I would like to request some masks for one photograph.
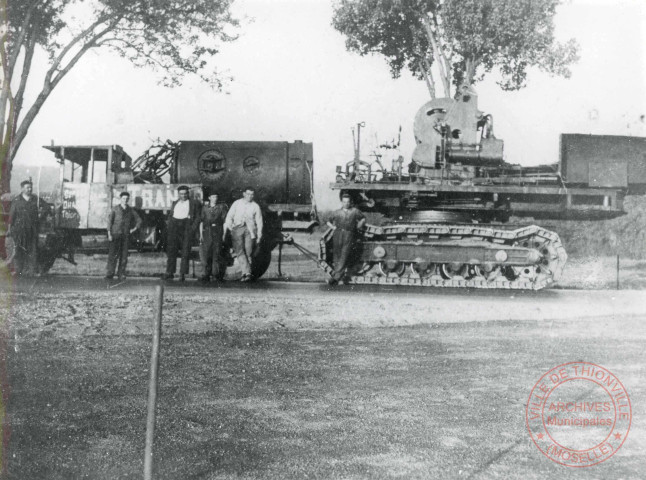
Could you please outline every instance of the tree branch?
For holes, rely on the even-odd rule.
[[[31,34],[28,39],[25,53],[19,86],[14,97],[14,109],[12,117],[12,130],[15,131],[18,125],[18,121],[22,108],[24,98],[24,94],[31,66],[36,44],[36,38],[35,34]],[[35,26],[35,31],[39,28],[39,22]]]
[[[70,41],[56,58],[45,76],[45,82],[50,82],[52,77],[65,57],[71,50],[76,45],[96,29],[100,25],[116,15],[112,14],[113,15],[106,15],[102,16],[78,35]],[[114,27],[118,21],[109,27],[109,29]],[[92,38],[96,39],[96,36]],[[107,30],[103,32],[106,33]]]
[[[434,18],[435,23],[433,33],[438,32],[434,35],[437,41],[438,49],[446,69],[447,80],[449,87],[453,84],[453,70],[452,65],[453,51],[447,44],[446,32],[443,29],[440,13],[438,12]],[[450,96],[450,90],[447,94],[447,97]],[[447,50],[451,53],[447,56]]]
[[[120,20],[120,16],[104,29],[97,33],[84,44],[62,69],[54,69],[53,67],[49,70],[41,91],[21,122],[15,133],[9,152],[9,158],[13,159],[27,133],[30,126],[54,88],[60,81],[89,49],[96,46],[97,40],[114,28],[114,27]],[[70,43],[78,43],[79,37],[75,37]],[[57,75],[52,80],[51,75],[57,71]],[[84,31],[86,37],[89,30]],[[65,50],[69,51],[69,44]],[[62,55],[59,55],[59,59],[62,59]],[[83,34],[80,34],[81,39]]]
[[[0,161],[1,171],[0,175],[4,175],[7,169],[11,170],[11,162],[7,157],[7,153],[10,149],[11,140],[13,135],[12,123],[5,120],[12,117],[14,105],[9,78],[5,77],[2,83],[2,96],[0,108],[0,134],[2,138],[0,145]],[[1,48],[0,54],[2,58],[3,68],[5,68],[7,63],[7,57],[5,49]],[[3,193],[6,187],[3,185],[1,189]],[[9,112],[6,117],[7,112],[7,103],[9,107]]]
[[[7,103],[11,104],[13,100],[12,98],[10,78],[8,74],[8,53],[5,47],[8,38],[5,36],[0,47],[0,58],[2,65],[3,76],[2,81],[0,97],[0,137],[4,138],[5,133],[7,107]],[[5,152],[8,147],[2,140],[2,152]],[[0,156],[0,163],[4,157]],[[3,20],[6,26],[6,17]],[[5,7],[5,12],[6,10],[6,4]]]
[[[29,28],[31,18],[37,5],[42,1],[42,6],[46,6],[50,0],[32,0],[28,8],[22,23],[19,29],[19,33],[18,37],[13,45],[9,65],[9,73],[10,77],[13,77],[13,72],[26,37],[32,33],[33,27]]]
[[[83,46],[62,69],[60,69],[55,77],[50,81],[52,90],[60,81],[78,61],[90,48],[97,46],[97,41],[104,35],[113,29],[115,25],[108,25],[105,29],[96,34],[86,43]]]
[[[153,51],[143,51],[143,49],[135,44],[124,39],[114,38],[108,38],[98,43],[97,46],[107,45],[112,47],[119,53],[125,56],[127,52],[126,48],[115,45],[111,45],[110,42],[119,42],[125,45],[126,47],[137,51],[138,55],[144,58],[149,65],[157,66],[162,69],[167,70],[171,69],[172,65],[166,65],[152,55]]]
[[[4,132],[6,108],[7,101],[10,94],[10,84],[8,74],[9,71],[7,57],[8,53],[6,47],[8,43],[8,33],[9,29],[8,18],[8,14],[7,10],[8,6],[7,0],[0,0],[0,7],[1,11],[0,20],[1,24],[0,29],[4,30],[0,42],[0,59],[3,75],[1,81],[0,104],[0,137],[4,136]],[[0,157],[0,162],[2,161],[2,157]]]

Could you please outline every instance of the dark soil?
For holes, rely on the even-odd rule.
[[[342,329],[322,322],[318,328],[284,328],[274,322],[268,327],[261,312],[253,328],[236,329],[233,324],[177,317],[178,308],[203,298],[169,296],[162,339],[155,458],[156,479],[274,478],[590,478],[640,478],[646,467],[644,425],[646,388],[644,342],[646,336],[645,317],[618,316],[548,321],[501,321],[446,323],[441,319],[410,327],[381,328],[359,321],[353,328],[351,312]],[[6,479],[97,479],[142,478],[150,340],[146,327],[152,310],[137,296],[120,301],[90,292],[65,300],[55,296],[15,296],[7,361],[9,391],[6,422],[11,431],[4,453]],[[622,449],[605,463],[590,469],[569,469],[547,460],[530,441],[525,425],[525,404],[531,388],[543,373],[560,363],[582,359],[606,366],[622,380],[633,400],[634,427]],[[327,298],[330,317],[347,297],[332,293]],[[389,313],[396,319],[419,305],[404,306]],[[295,304],[288,299],[275,301],[284,312]],[[227,308],[219,302],[213,318],[219,318]],[[229,292],[233,307],[240,299],[235,292]]]

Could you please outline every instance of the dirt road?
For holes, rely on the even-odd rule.
[[[158,479],[220,478],[639,478],[646,467],[645,388],[646,293],[641,291],[583,291],[553,290],[534,293],[389,290],[382,287],[330,288],[317,284],[288,284],[273,282],[212,288],[189,282],[166,285],[155,467]],[[6,354],[8,396],[6,424],[11,430],[3,453],[7,478],[54,479],[89,478],[141,478],[152,307],[153,280],[140,280],[109,286],[97,278],[50,277],[16,285],[10,308]],[[550,367],[578,359],[604,365],[619,376],[633,399],[633,426],[623,448],[605,463],[589,469],[566,468],[547,460],[531,442],[524,423],[525,405],[532,386]]]
[[[330,287],[325,284],[269,281],[246,284],[230,281],[216,286],[189,280],[166,282],[165,328],[174,333],[177,328],[208,330],[215,328],[243,330],[267,329],[277,326],[289,328],[379,327],[442,323],[500,320],[515,320],[550,321],[555,319],[586,318],[613,316],[618,317],[646,314],[646,292],[625,290],[618,291],[562,290],[555,289],[532,292],[441,289],[421,289],[417,287],[357,286]],[[152,313],[150,296],[158,280],[147,278],[130,279],[123,283],[108,282],[96,277],[49,276],[16,284],[15,293],[26,297],[53,298],[65,295],[65,304],[76,305],[75,310],[84,311],[83,302],[89,298],[95,298],[94,306],[120,302],[132,328],[136,327],[140,333],[147,330]],[[70,327],[87,323],[77,321],[64,323]],[[46,309],[38,309],[46,316]],[[115,321],[122,324],[117,314]]]

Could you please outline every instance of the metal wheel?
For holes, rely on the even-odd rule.
[[[410,268],[411,272],[418,275],[422,278],[427,278],[435,274],[437,269],[437,264],[421,261],[417,261],[410,264]]]
[[[540,271],[540,267],[532,265],[528,266],[516,267],[512,267],[516,274],[516,278],[527,280],[534,280]]]
[[[355,275],[364,275],[370,273],[370,271],[374,268],[375,264],[370,262],[365,262],[356,270]]]
[[[466,273],[465,277],[466,279],[470,279],[477,278],[484,279],[486,278],[485,271],[478,265],[467,265],[466,268]]]
[[[465,277],[468,272],[468,265],[463,264],[459,263],[445,263],[440,266],[440,272],[442,276],[446,279],[452,279],[456,277]]]
[[[347,270],[346,275],[353,278],[356,277],[373,277],[377,276],[381,274],[380,270],[377,268],[377,264],[373,262],[365,262],[363,263],[352,267]]]
[[[518,274],[516,270],[517,267],[507,266],[502,266],[500,272],[507,280],[512,281],[517,279],[518,278]]]
[[[483,272],[485,277],[488,282],[492,282],[499,278],[500,277],[504,276],[503,272],[502,271],[502,267],[498,266],[494,266],[488,273],[486,270]]]
[[[381,273],[385,276],[390,276],[394,275],[398,276],[402,276],[405,271],[406,267],[406,263],[390,260],[388,261],[383,261],[379,263],[379,268]]]

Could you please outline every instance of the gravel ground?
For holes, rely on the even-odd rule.
[[[422,294],[410,289],[396,295],[385,289],[341,289],[265,283],[246,288],[230,287],[215,289],[170,286],[165,297],[155,459],[156,479],[269,478],[641,478],[646,466],[645,406],[644,342],[646,335],[643,292],[575,292],[562,290],[523,294],[440,293]],[[87,290],[80,294],[54,277],[51,286],[20,286],[4,307],[7,370],[4,463],[6,479],[142,478],[152,305],[151,283],[130,282],[113,289],[97,288],[99,280],[83,280]],[[588,469],[572,469],[549,462],[530,441],[525,425],[525,405],[532,386],[549,368],[576,359],[604,365],[621,379],[633,399],[633,427],[623,448],[604,464]]]

